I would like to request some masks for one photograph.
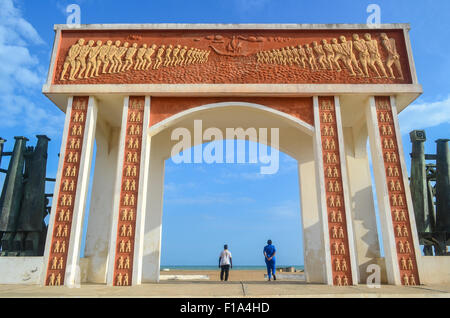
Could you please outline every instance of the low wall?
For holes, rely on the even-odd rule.
[[[40,284],[41,275],[43,271],[43,257],[0,257],[0,284],[25,284],[29,285]]]
[[[450,256],[422,256],[421,261],[422,266],[421,277],[421,284],[446,284],[450,283]]]

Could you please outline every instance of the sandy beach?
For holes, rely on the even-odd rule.
[[[264,276],[267,272],[264,270],[235,270],[231,269],[229,275],[229,281],[245,281],[249,282],[254,281],[263,281],[265,280]],[[159,275],[209,275],[209,281],[220,281],[220,270],[218,267],[217,270],[179,270],[161,271]],[[300,275],[304,272],[295,272],[293,273],[282,273],[287,274]]]

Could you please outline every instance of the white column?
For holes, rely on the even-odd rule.
[[[369,274],[366,270],[368,265],[373,264],[377,264],[380,257],[380,253],[373,193],[371,175],[366,146],[367,144],[367,129],[365,123],[361,127],[344,128],[344,136],[346,155],[349,186],[353,218],[353,223],[355,235],[355,243],[360,279],[359,283],[365,283],[366,279]]]
[[[323,222],[320,214],[318,194],[317,189],[316,164],[313,157],[312,144],[310,154],[313,159],[307,162],[301,162],[298,167],[301,204],[302,227],[303,237],[304,263],[306,279],[307,283],[328,283],[327,276],[326,256],[329,251],[325,248],[323,232]],[[307,152],[309,150],[303,149]]]
[[[382,145],[380,136],[375,101],[375,97],[370,97],[368,106],[366,104],[366,116],[372,160],[373,170],[374,175],[379,213],[382,232],[383,243],[385,258],[387,279],[389,284],[400,285],[401,283],[399,268],[397,264],[397,260],[396,243],[394,233],[394,229],[392,220],[389,194],[387,184],[383,154],[381,146]]]
[[[324,262],[326,279],[325,283],[329,285],[333,285],[331,257],[329,233],[328,220],[327,205],[327,201],[325,189],[324,178],[323,179],[324,174],[323,155],[321,141],[319,106],[318,96],[313,96],[314,120],[315,133],[314,138],[314,150],[316,169],[316,177],[315,175],[316,183],[316,192],[318,193],[317,200],[318,198],[317,206],[318,204],[321,220],[321,231],[324,244],[325,254],[325,258]]]
[[[148,188],[150,157],[150,153],[151,139],[148,133],[150,122],[150,114],[151,100],[150,96],[146,96],[145,99],[142,141],[139,186],[139,194],[137,205],[137,210],[135,236],[134,261],[133,268],[132,285],[136,285],[141,284],[142,278],[142,269],[144,245],[145,224],[148,199],[147,194],[149,190]]]
[[[145,225],[145,235],[143,257],[144,264],[142,274],[142,278],[143,282],[158,282],[160,273],[162,224],[163,202],[164,176],[164,172],[165,162],[160,150],[165,146],[161,143],[168,141],[152,137],[151,146],[150,166],[148,171],[149,183],[146,194],[147,198],[147,203]]]
[[[116,178],[116,174],[118,154],[120,129],[112,127],[105,121],[98,119],[96,133],[96,152],[95,167],[90,204],[85,250],[84,257],[88,259],[87,281],[91,283],[106,283],[106,277],[110,236],[113,212],[113,202]]]
[[[352,207],[350,203],[349,183],[348,178],[346,166],[347,166],[345,153],[345,149],[344,136],[342,124],[340,102],[339,97],[335,96],[334,100],[335,104],[337,131],[339,143],[340,163],[341,175],[343,186],[343,192],[345,207],[345,211],[347,223],[347,227],[349,250],[350,257],[351,263],[351,268],[353,280],[353,284],[357,285],[360,279],[359,274],[359,269],[357,265],[358,264],[356,255],[355,240],[355,233],[353,227],[353,218]]]
[[[97,103],[94,97],[90,96],[88,104],[82,151],[80,158],[80,164],[79,173],[73,211],[72,224],[68,252],[65,277],[65,286],[72,287],[80,283],[80,275],[79,264],[84,215],[89,184],[90,173],[95,135],[97,115]]]

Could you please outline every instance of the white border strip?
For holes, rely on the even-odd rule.
[[[142,278],[143,254],[144,250],[145,221],[147,209],[147,190],[149,182],[150,153],[151,139],[150,135],[147,133],[150,121],[150,110],[151,100],[150,96],[145,96],[145,100],[142,131],[141,142],[142,148],[141,146],[139,181],[139,194],[137,203],[136,214],[135,237],[135,243],[134,247],[132,285],[137,285],[141,284]]]
[[[351,269],[353,285],[358,285],[360,278],[359,268],[356,254],[355,241],[355,233],[353,229],[353,218],[352,207],[350,202],[349,185],[347,171],[346,155],[344,139],[344,135],[342,126],[341,111],[339,97],[335,95],[334,99],[337,130],[339,147],[340,163],[342,187],[344,199],[346,220],[347,230],[347,238],[350,252]]]

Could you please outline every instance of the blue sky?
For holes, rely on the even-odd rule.
[[[366,9],[371,2],[381,6],[381,23],[411,23],[410,34],[418,77],[425,93],[399,116],[405,154],[410,153],[409,131],[413,128],[426,129],[428,140],[425,150],[430,153],[435,152],[435,139],[450,137],[450,98],[449,89],[450,59],[448,53],[450,49],[450,20],[448,16],[450,1],[446,0],[331,1],[275,0],[181,1],[176,0],[126,1],[72,0],[68,1],[46,0],[0,0],[0,109],[3,115],[0,136],[9,140],[5,149],[12,149],[14,136],[23,135],[29,138],[32,145],[36,143],[35,134],[46,134],[50,137],[48,175],[54,177],[56,173],[64,116],[40,91],[46,77],[54,37],[53,24],[65,24],[67,17],[66,8],[68,4],[75,3],[81,6],[81,23],[323,23],[365,23],[368,16]],[[259,165],[174,165],[168,161],[166,169],[162,257],[162,264],[183,265],[215,264],[222,245],[228,243],[234,255],[236,265],[263,265],[262,248],[267,238],[271,237],[278,247],[280,264],[303,264],[297,174],[294,160],[282,154],[280,171],[276,175],[264,177],[258,174]],[[2,169],[7,167],[7,160],[3,160]],[[48,184],[48,192],[52,191],[53,184]]]

